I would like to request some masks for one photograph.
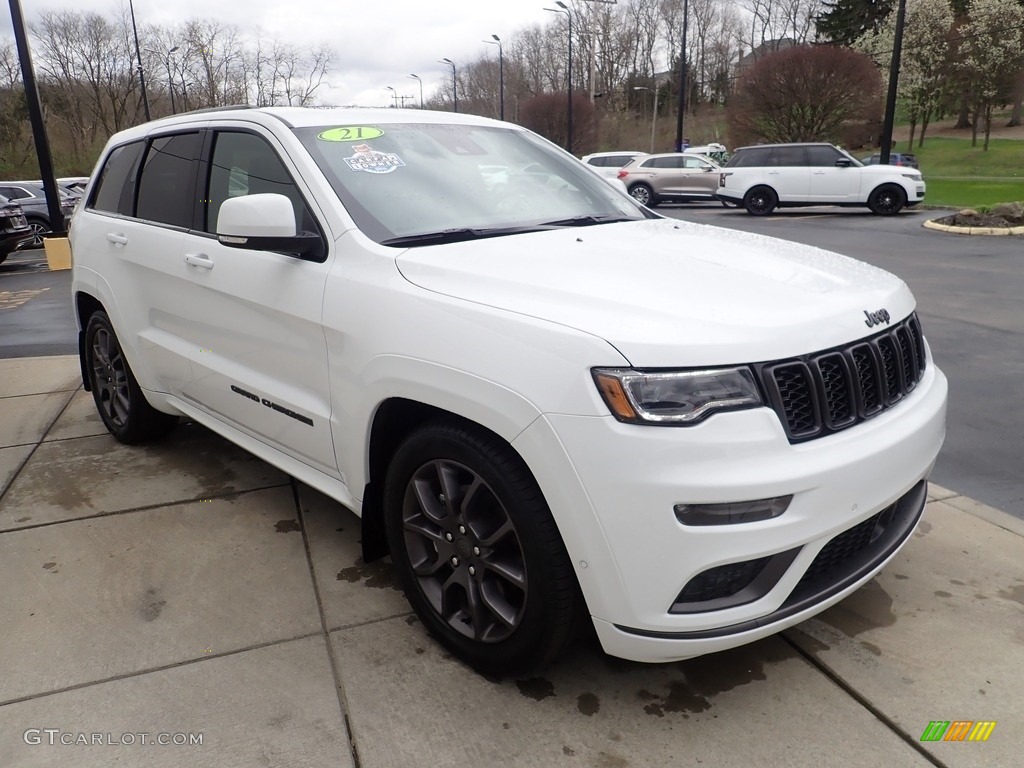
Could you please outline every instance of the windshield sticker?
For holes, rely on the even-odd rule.
[[[377,174],[387,174],[406,164],[396,154],[377,151],[364,143],[353,147],[355,155],[343,159],[353,171],[362,171]]]
[[[316,137],[320,140],[331,142],[339,142],[362,141],[373,139],[384,135],[384,131],[378,128],[363,126],[350,126],[330,129],[322,132]]]

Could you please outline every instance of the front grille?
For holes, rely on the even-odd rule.
[[[801,442],[836,432],[868,419],[899,402],[917,385],[925,371],[926,359],[922,332],[916,314],[880,333],[850,345],[788,360],[778,361],[757,366],[771,406],[778,413],[791,443]]]

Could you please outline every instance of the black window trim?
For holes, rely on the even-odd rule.
[[[215,146],[215,133],[243,133],[255,136],[263,141],[279,157],[303,204],[316,227],[316,234],[320,237],[323,247],[323,258],[305,259],[323,264],[327,259],[330,251],[330,241],[326,234],[326,230],[314,207],[309,204],[308,198],[296,180],[296,176],[278,151],[261,132],[243,126],[231,125],[219,126],[210,124],[202,148],[198,166],[193,223],[190,234],[214,240],[218,239],[216,233],[204,231],[204,200],[209,188],[212,165],[212,156]],[[293,259],[292,254],[281,254]]]

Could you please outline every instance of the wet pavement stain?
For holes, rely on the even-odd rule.
[[[599,752],[597,756],[596,768],[628,768],[629,763],[624,757],[603,752]]]
[[[297,532],[301,532],[301,526],[297,520],[292,519],[290,520],[280,520],[275,525],[275,529],[277,533]]]
[[[47,562],[42,565],[42,568],[46,570],[50,570],[56,567],[56,562]]]
[[[160,599],[160,593],[158,589],[150,588],[144,594],[142,602],[141,614],[146,622],[150,622],[154,621],[161,615],[162,611],[166,605],[166,600]]]
[[[974,599],[985,600],[989,599],[989,596],[985,594],[981,593],[977,593],[974,595]]]
[[[950,583],[957,586],[966,586],[965,582],[962,581],[957,579],[949,579]]]
[[[932,593],[936,596],[942,598],[949,598],[954,596],[952,594],[944,590],[936,590]]]
[[[504,722],[503,721],[502,726],[504,730],[509,730],[510,728],[510,723],[506,722]]]
[[[27,516],[19,518],[18,518],[14,521],[17,523],[21,523],[30,521],[32,519],[31,516]]]
[[[894,578],[898,580],[905,580],[909,579],[909,576],[902,574],[895,573],[897,574],[893,574]]]
[[[880,647],[874,644],[867,641],[860,641],[860,645],[865,649],[874,655],[880,657],[883,655]]]
[[[553,683],[545,678],[534,677],[515,681],[520,693],[524,696],[540,701],[546,698],[555,696],[554,687]]]
[[[685,720],[690,714],[703,712],[711,708],[713,698],[724,692],[767,679],[764,669],[765,656],[762,645],[735,649],[699,659],[679,663],[675,668],[683,673],[683,679],[668,682],[668,694],[658,696],[642,708],[647,714],[663,718],[666,714],[681,714]],[[637,695],[642,699],[651,696],[651,691],[641,690]]]
[[[575,750],[566,745],[563,745],[562,750],[564,755],[568,756],[572,756],[576,755]]]
[[[793,636],[793,642],[812,655],[816,656],[826,651],[830,650],[831,646],[825,643],[808,633],[800,629],[792,628],[784,632],[784,636]]]
[[[365,587],[380,589],[387,589],[400,590],[400,586],[393,568],[388,560],[380,560],[367,564],[359,558],[356,565],[343,569],[337,573],[336,580],[352,583],[363,582]]]
[[[849,637],[853,637],[869,630],[891,626],[897,621],[891,596],[873,579],[840,603],[820,614],[817,618],[833,627]]]
[[[1003,598],[1016,602],[1024,607],[1024,584],[1017,584],[1007,589],[998,591],[998,595]]]
[[[412,626],[418,623],[418,618],[414,615],[407,615],[404,620],[407,625]]]
[[[580,713],[586,716],[592,716],[598,712],[600,708],[600,700],[595,694],[587,692],[580,695],[577,699],[577,708]]]
[[[917,528],[917,532],[923,535],[930,533],[933,527],[929,522],[925,521],[921,521]]]

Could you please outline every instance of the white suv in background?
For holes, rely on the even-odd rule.
[[[646,156],[648,153],[640,151],[617,151],[615,152],[600,152],[582,156],[581,161],[591,167],[597,174],[609,179],[616,179],[619,169],[638,157]]]
[[[860,587],[888,562],[913,533],[924,507],[928,475],[943,443],[947,384],[931,357],[907,284],[882,270],[816,248],[658,217],[549,142],[517,126],[468,115],[412,110],[261,108],[182,114],[129,129],[109,139],[72,226],[72,288],[85,383],[109,432],[126,444],[160,438],[183,416],[209,428],[361,515],[364,560],[390,554],[408,599],[430,633],[466,663],[492,674],[513,674],[547,663],[566,645],[579,621],[590,621],[607,653],[646,662],[678,660],[751,642],[815,615]]]
[[[925,182],[917,169],[885,165],[864,165],[839,148],[827,143],[791,143],[743,147],[736,149],[721,173],[717,195],[719,199],[741,205],[752,215],[767,215],[777,208],[819,205],[866,206],[877,215],[890,215],[921,202],[925,195]]]

